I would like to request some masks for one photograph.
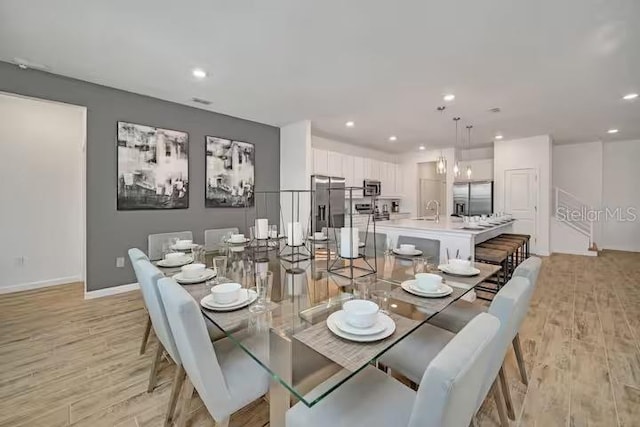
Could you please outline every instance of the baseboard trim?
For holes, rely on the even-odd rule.
[[[132,283],[97,290],[93,291],[85,291],[84,300],[104,297],[118,294],[133,291],[139,289],[139,283]]]
[[[68,276],[70,277],[65,277],[33,282],[26,283],[1,287],[0,288],[0,294],[5,294],[25,291],[49,287],[63,285],[82,281],[82,278],[79,276]]]
[[[562,250],[556,250],[552,252],[555,254],[565,254],[574,255],[587,256],[596,257],[598,256],[598,252],[590,251],[582,251]]]

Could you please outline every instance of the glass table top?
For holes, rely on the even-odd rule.
[[[351,260],[337,258],[331,249],[329,262],[326,249],[316,251],[314,259],[285,261],[281,256],[282,248],[281,243],[272,248],[232,246],[205,255],[205,264],[211,267],[213,256],[223,254],[227,256],[227,270],[224,276],[209,282],[183,286],[198,302],[210,293],[211,286],[216,283],[237,282],[244,288],[254,287],[254,271],[272,271],[273,278],[268,309],[255,314],[246,307],[235,311],[224,312],[212,311],[201,306],[203,314],[258,363],[277,381],[296,398],[308,406],[314,405],[368,365],[376,362],[379,357],[434,316],[441,312],[497,271],[500,267],[483,264],[474,264],[481,272],[475,277],[454,277],[440,273],[453,291],[450,295],[438,298],[424,298],[405,291],[400,284],[414,278],[414,260],[385,254],[372,258],[362,258]],[[373,300],[385,310],[395,325],[395,329],[388,337],[369,342],[358,342],[342,338],[330,331],[327,322],[329,316],[341,310],[343,303],[355,298]],[[354,279],[350,279],[352,268],[355,276],[366,274],[372,265],[377,268],[377,273]],[[163,272],[169,276],[178,272],[179,268],[162,268]]]

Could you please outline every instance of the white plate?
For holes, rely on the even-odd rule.
[[[319,242],[323,242],[328,240],[328,237],[326,236],[322,238],[317,239],[313,236],[309,236],[308,238],[310,241]]]
[[[338,328],[342,331],[353,335],[357,335],[362,336],[379,334],[385,331],[386,327],[387,327],[384,318],[380,317],[382,313],[378,313],[378,316],[375,324],[368,328],[359,328],[349,325],[346,319],[346,314],[344,310],[340,310],[332,314],[334,322]]]
[[[178,261],[172,261],[168,259],[164,259],[157,262],[157,266],[165,268],[171,268],[180,267],[189,264],[193,262],[193,257],[189,256],[184,257]]]
[[[438,298],[450,295],[454,291],[451,287],[445,284],[441,284],[439,291],[435,292],[426,292],[421,290],[415,286],[416,279],[404,281],[401,285],[402,289],[410,293],[421,297],[434,298]]]
[[[248,238],[246,238],[242,241],[235,241],[227,240],[226,243],[232,245],[243,245],[250,242],[250,239]]]
[[[423,254],[423,252],[421,250],[415,249],[414,250],[410,252],[406,252],[402,251],[398,248],[394,248],[393,251],[396,255],[407,256],[418,256]]]
[[[190,245],[182,246],[176,244],[171,246],[171,249],[178,251],[189,251],[199,246],[199,245],[195,243],[191,243]]]
[[[438,269],[448,274],[457,276],[466,277],[476,276],[476,275],[480,274],[480,270],[474,267],[470,267],[466,270],[459,270],[452,268],[446,264],[438,265]]]
[[[392,335],[395,331],[396,326],[394,321],[387,315],[379,313],[380,320],[385,323],[385,330],[379,334],[365,335],[358,335],[350,334],[341,330],[337,325],[335,321],[335,316],[340,312],[335,312],[328,317],[326,323],[331,332],[344,339],[357,342],[368,342],[379,341]]]
[[[240,291],[241,295],[240,298],[232,303],[226,304],[220,304],[213,301],[213,297],[210,293],[201,299],[200,303],[204,308],[215,311],[231,311],[239,309],[249,305],[254,302],[257,298],[257,294],[254,290],[241,289]]]
[[[185,278],[182,272],[176,274],[171,277],[181,284],[194,284],[203,282],[215,277],[217,273],[211,269],[205,269],[204,274],[198,277],[194,278]]]

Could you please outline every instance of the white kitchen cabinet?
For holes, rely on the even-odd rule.
[[[355,156],[353,158],[353,182],[355,187],[363,187],[363,182],[365,178],[365,171],[364,167],[365,159],[361,157]]]
[[[327,167],[327,173],[329,176],[340,177],[344,177],[343,166],[343,154],[329,151],[327,157],[328,164]]]
[[[388,162],[380,162],[380,178],[382,189],[382,196],[396,196],[395,183],[395,164]]]
[[[460,162],[461,176],[455,181],[465,182],[467,179],[466,172],[467,166],[471,166],[472,172],[471,180],[475,181],[484,180],[493,180],[494,176],[493,159],[480,159],[482,160],[462,161]]]
[[[313,148],[312,150],[313,158],[313,173],[319,175],[328,175],[328,152],[325,150]]]
[[[342,155],[342,165],[343,175],[345,179],[345,185],[348,187],[355,186],[354,167],[354,157],[349,155]]]
[[[400,196],[404,195],[404,177],[401,165],[399,164],[394,164],[394,171],[395,195]]]
[[[379,180],[380,178],[380,161],[375,159],[365,158],[364,161],[364,179]]]

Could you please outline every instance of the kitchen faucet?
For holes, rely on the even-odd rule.
[[[436,207],[436,211],[435,220],[436,223],[439,223],[440,215],[440,205],[439,201],[432,199],[433,200],[429,200],[426,205],[426,210],[430,210],[430,207],[432,203],[435,203]]]

